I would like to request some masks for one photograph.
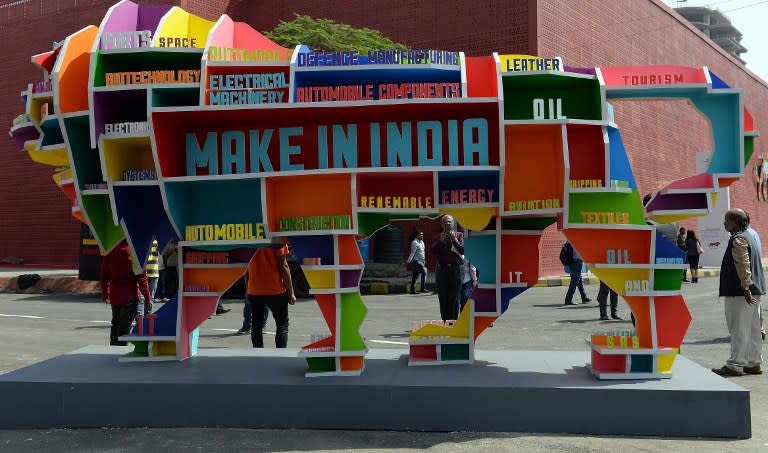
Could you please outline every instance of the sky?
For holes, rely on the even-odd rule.
[[[749,50],[745,53],[741,54],[741,58],[746,61],[746,67],[764,80],[768,82],[768,23],[768,0],[711,0],[707,1],[695,0],[680,1],[672,0],[662,0],[672,8],[681,7],[703,6],[721,11],[742,34],[741,44]]]

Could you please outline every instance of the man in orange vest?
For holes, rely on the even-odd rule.
[[[265,307],[269,307],[276,324],[276,334],[275,343],[277,348],[287,348],[289,322],[288,313],[288,306],[296,303],[289,266],[287,260],[288,246],[277,238],[270,246],[259,249],[248,265],[245,276],[247,284],[247,298],[252,307],[252,326],[261,326]],[[264,348],[262,328],[251,328],[251,335],[253,348]]]

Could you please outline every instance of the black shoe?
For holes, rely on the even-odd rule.
[[[410,295],[414,295],[417,293],[413,291],[410,291],[409,293]]]
[[[571,301],[565,301],[565,303],[563,304],[568,305],[576,305]]]
[[[611,319],[606,315],[601,315],[599,319],[606,321]]]
[[[689,283],[690,283],[690,280],[686,279],[683,279],[682,282]]]
[[[763,342],[765,340],[766,334],[767,333],[763,332],[761,334]]]
[[[616,314],[612,314],[611,317],[612,319],[617,320],[621,320],[624,318],[622,318]]]
[[[584,304],[591,302],[591,299],[589,298],[585,298],[584,300],[583,298],[581,303]]]
[[[249,334],[250,332],[250,328],[246,329],[247,328],[242,328],[238,330],[237,333],[239,335]]]
[[[424,289],[419,292],[423,293],[427,294],[432,292],[431,291]]]
[[[216,313],[216,315],[219,315],[227,313],[231,311],[231,309],[223,308],[217,308]]]

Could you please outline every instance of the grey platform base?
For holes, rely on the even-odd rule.
[[[91,346],[0,376],[0,429],[67,427],[225,427],[374,430],[477,431],[748,438],[751,434],[749,392],[681,356],[675,361],[673,379],[638,381],[597,381],[585,367],[590,352],[566,352],[477,350],[474,365],[443,367],[408,367],[405,350],[371,349],[362,376],[305,378],[306,363],[295,356],[298,350],[202,349],[199,356],[182,362],[119,363],[117,359],[127,349]]]

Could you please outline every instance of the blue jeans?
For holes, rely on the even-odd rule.
[[[474,288],[474,285],[472,281],[468,281],[470,282],[463,283],[461,290],[460,303],[460,312],[463,311],[464,307],[472,292]]]
[[[252,319],[252,307],[250,302],[246,299],[243,310],[243,324],[241,330],[247,331],[251,329]],[[269,314],[269,308],[265,306],[263,314],[263,321],[261,326],[262,332],[266,326]]]
[[[583,260],[574,260],[574,262],[569,265],[570,275],[571,280],[565,297],[565,302],[568,303],[572,302],[572,299],[576,289],[578,288],[582,301],[588,299],[584,289],[581,272],[583,264]]]
[[[426,291],[425,283],[427,270],[423,262],[414,261],[411,263],[412,269],[412,281],[410,293],[416,293],[416,281],[420,274],[421,290],[422,292]]]

